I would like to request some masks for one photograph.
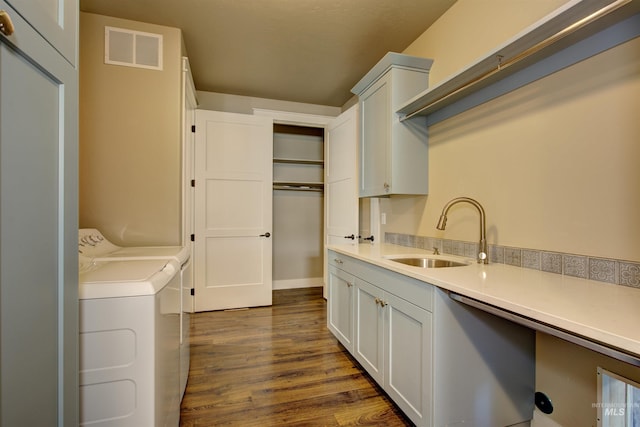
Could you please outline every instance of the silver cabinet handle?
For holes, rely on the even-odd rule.
[[[338,264],[343,264],[343,261],[342,260],[338,258],[334,258],[334,262],[336,262]]]

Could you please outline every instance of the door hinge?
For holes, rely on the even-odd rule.
[[[195,240],[195,234],[191,234],[190,238],[193,243]]]
[[[191,288],[190,291],[190,295],[193,296],[195,295],[195,288]]]
[[[192,179],[191,182],[191,187],[195,187],[195,179]]]
[[[191,130],[194,134],[196,131],[196,126],[194,125],[191,126]]]

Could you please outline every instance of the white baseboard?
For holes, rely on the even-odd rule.
[[[273,280],[272,285],[272,290],[292,289],[301,288],[320,287],[324,286],[324,281],[322,277],[316,278],[304,278],[300,279],[278,280]]]

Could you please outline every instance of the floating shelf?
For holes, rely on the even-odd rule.
[[[417,116],[428,116],[503,80],[564,49],[579,42],[640,12],[640,2],[636,0],[573,0],[558,9],[458,73],[438,85],[423,92],[407,102],[397,110],[401,121]],[[526,81],[515,88],[527,83]]]

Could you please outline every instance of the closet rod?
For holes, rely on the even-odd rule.
[[[296,191],[320,192],[324,191],[322,187],[314,186],[314,187],[306,185],[278,185],[274,184],[273,186],[273,190]]]
[[[603,17],[625,5],[633,0],[616,0],[587,16],[579,20],[541,41],[510,58],[506,60],[498,54],[496,58],[497,63],[496,67],[473,79],[462,84],[425,105],[412,112],[400,117],[401,122],[409,119],[461,92],[471,88],[477,84],[536,53],[545,48],[549,47],[563,38]]]

